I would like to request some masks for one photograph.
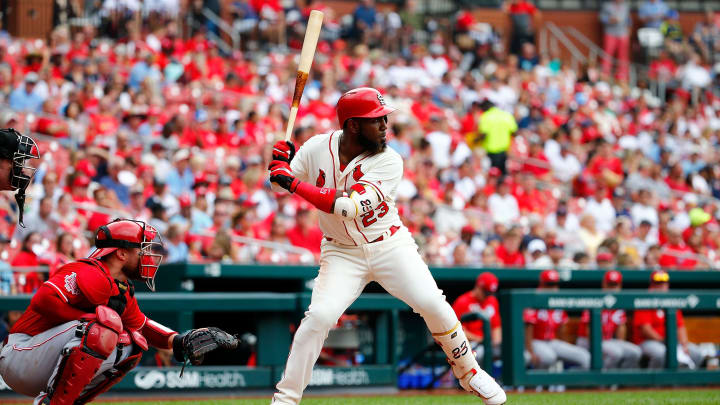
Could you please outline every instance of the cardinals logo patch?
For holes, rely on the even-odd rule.
[[[359,165],[355,167],[352,174],[353,178],[356,182],[360,180],[364,175],[364,174],[361,170],[361,165]]]
[[[321,168],[319,171],[319,174],[316,180],[316,184],[315,182],[316,187],[323,187],[325,184],[326,179],[326,175],[324,171]]]

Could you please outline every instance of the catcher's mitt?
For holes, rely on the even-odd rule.
[[[205,354],[217,349],[236,349],[239,343],[237,338],[218,328],[214,327],[193,329],[181,334],[176,335],[173,340],[173,351],[174,357],[177,361],[182,362],[190,361],[191,364],[198,365],[202,363]]]

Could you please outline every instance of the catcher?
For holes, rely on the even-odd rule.
[[[0,190],[8,190],[17,191],[15,197],[18,207],[18,218],[20,225],[24,227],[23,220],[23,216],[25,197],[25,190],[29,185],[35,173],[35,168],[27,164],[27,159],[39,159],[39,153],[38,146],[32,138],[21,134],[13,128],[0,128]]]
[[[34,404],[71,405],[88,403],[122,379],[137,364],[149,345],[163,349],[172,349],[175,358],[181,362],[201,363],[205,354],[216,349],[235,349],[239,343],[236,338],[217,328],[199,328],[180,334],[150,319],[141,312],[134,291],[132,280],[143,280],[154,292],[154,279],[163,257],[161,238],[156,229],[140,220],[117,219],[98,229],[95,239],[96,250],[87,258],[65,265],[35,293],[27,310],[12,328],[0,352],[0,374],[8,386],[19,393],[35,397]]]

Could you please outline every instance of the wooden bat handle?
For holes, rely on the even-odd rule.
[[[286,141],[290,140],[292,133],[298,109],[314,56],[324,16],[322,12],[317,10],[312,10],[310,14],[299,61],[293,97],[285,137]]]

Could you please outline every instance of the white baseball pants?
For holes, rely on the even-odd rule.
[[[284,374],[277,386],[278,393],[274,395],[273,404],[294,405],[299,404],[304,390],[310,382],[313,367],[316,362],[329,331],[348,307],[355,301],[369,282],[376,281],[388,292],[408,304],[414,311],[422,316],[431,332],[440,333],[450,330],[458,324],[457,318],[418,252],[418,247],[405,227],[401,227],[396,234],[385,240],[355,247],[323,241],[320,262],[320,268],[312,293],[311,303],[294,337]]]

